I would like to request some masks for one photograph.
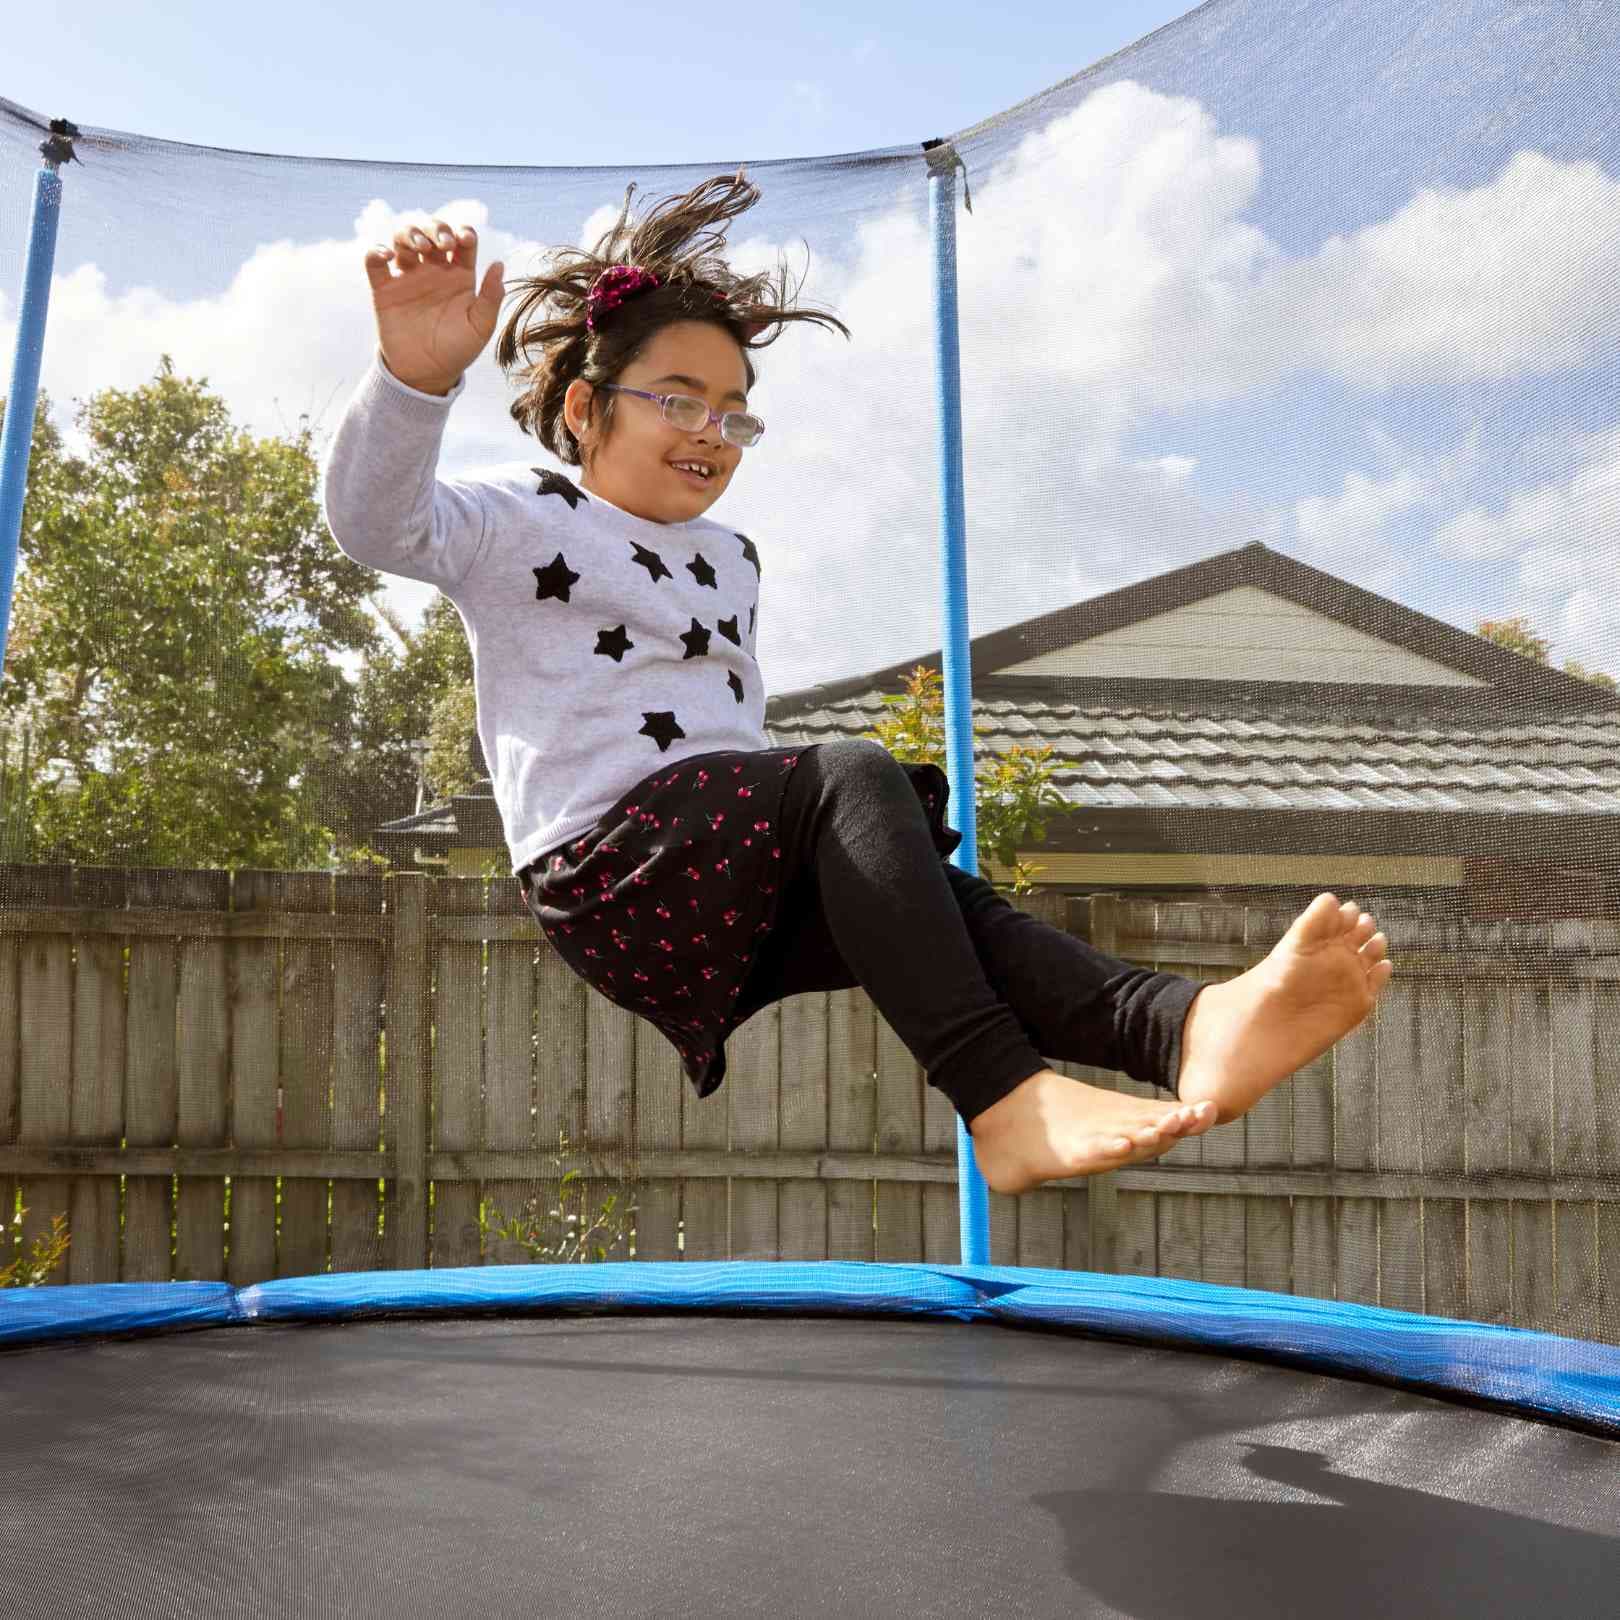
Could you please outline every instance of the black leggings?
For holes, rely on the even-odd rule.
[[[900,764],[881,745],[862,738],[806,747],[789,781],[780,812],[783,892],[777,926],[766,939],[739,997],[740,1018],[792,994],[861,987],[966,1123],[1048,1065],[1043,1057],[1112,1069],[1174,1093],[1179,1072],[1182,1026],[1201,982],[1129,965],[1013,907],[987,883],[939,857],[916,789]]]

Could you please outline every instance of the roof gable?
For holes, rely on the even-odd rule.
[[[1485,681],[1292,600],[1251,585],[1240,585],[1056,648],[997,671],[1002,676],[1073,676],[1183,680],[1247,680],[1484,687]]]
[[[1620,707],[1616,695],[1254,542],[973,639],[970,675],[977,691],[983,681],[1094,679],[1108,682],[1116,702],[1137,682],[1141,693],[1231,688],[1288,690],[1295,699],[1312,685],[1331,690],[1338,703],[1394,685],[1466,698],[1466,688],[1490,687],[1501,700],[1589,712]],[[1208,646],[1197,660],[1161,659],[1157,671],[1139,650],[1135,671],[1103,670],[1107,660],[1128,662],[1122,649],[1151,646],[1155,637],[1181,635],[1202,617],[1234,608],[1275,619],[1290,642],[1276,653],[1233,660],[1223,648],[1219,669]],[[770,698],[766,718],[780,721],[803,709],[873,690],[899,691],[917,664],[942,669],[942,654],[935,650],[865,674]],[[1313,664],[1299,655],[1312,632],[1334,652]],[[1241,674],[1224,673],[1224,664],[1242,662]]]

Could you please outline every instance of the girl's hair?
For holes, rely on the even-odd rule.
[[[566,421],[563,406],[567,387],[580,377],[593,385],[616,381],[662,328],[681,321],[705,321],[728,331],[743,349],[748,391],[754,388],[757,376],[748,351],[771,344],[788,321],[809,320],[852,334],[836,316],[792,307],[785,265],[776,288],[768,272],[741,278],[720,257],[725,232],[707,229],[747,211],[762,194],[739,170],[735,176],[714,176],[684,195],[666,198],[633,227],[628,223],[634,184],[629,185],[619,219],[590,252],[564,247],[548,254],[541,274],[512,282],[520,295],[497,341],[496,362],[508,373],[521,360],[520,374],[529,385],[510,407],[514,419],[569,466],[582,465],[580,445]],[[586,327],[587,293],[599,274],[616,264],[632,264],[656,273],[661,285],[625,301],[591,332]],[[617,393],[592,392],[592,416],[610,430]]]

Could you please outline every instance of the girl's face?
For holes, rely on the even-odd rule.
[[[604,394],[597,405],[598,420],[587,429],[587,410],[594,391],[588,382],[577,378],[564,393],[565,420],[581,444],[585,467],[580,486],[632,514],[657,523],[685,522],[706,514],[730,482],[744,451],[723,438],[717,421],[697,431],[682,431],[664,420],[659,402],[624,393]],[[725,330],[711,323],[684,321],[662,328],[633,363],[616,380],[619,385],[658,394],[681,393],[704,399],[714,413],[747,409],[745,364],[741,347]],[[708,463],[712,471],[702,483],[674,465],[694,459]],[[612,398],[616,421],[604,437],[599,411]]]

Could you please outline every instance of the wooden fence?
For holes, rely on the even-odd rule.
[[[635,1257],[958,1262],[954,1113],[861,990],[802,996],[763,1010],[732,1038],[726,1085],[698,1102],[664,1037],[576,981],[534,928],[514,881],[0,866],[0,1212],[21,1186],[25,1244],[66,1214],[73,1246],[54,1283],[224,1278],[237,1284],[320,1271],[500,1263],[527,1255],[480,1232],[480,1200],[507,1214],[558,1207],[562,1171],[579,1169],[589,1210],[626,1177],[636,1204]],[[1620,1343],[1620,927],[1612,923],[1442,924],[1390,918],[1396,976],[1371,1020],[1250,1112],[1144,1166],[991,1200],[994,1263],[1160,1275],[1369,1303]],[[1234,976],[1269,951],[1294,913],[1223,904],[1031,896],[1021,906],[1123,958],[1211,980]],[[1164,1095],[1101,1070],[1055,1061],[1068,1074],[1145,1096]]]

